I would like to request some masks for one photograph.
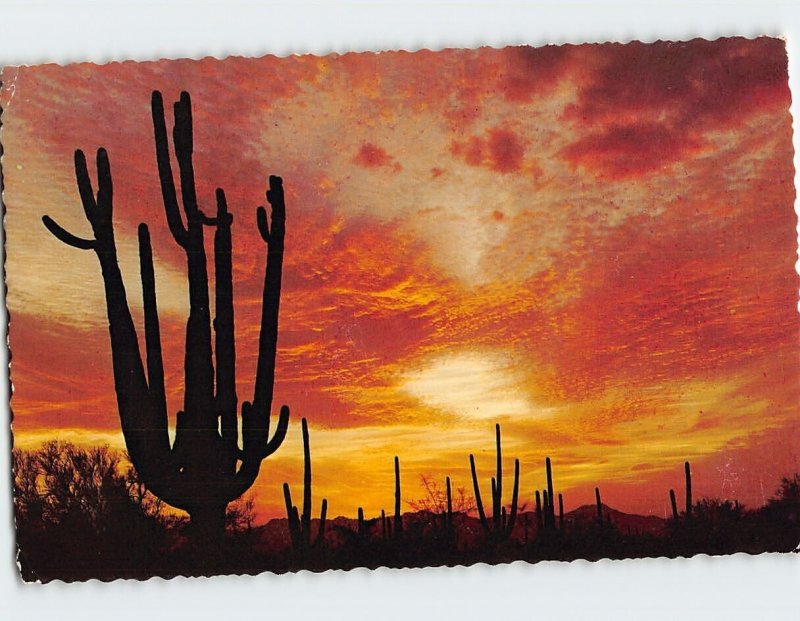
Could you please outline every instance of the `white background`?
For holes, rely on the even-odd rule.
[[[437,618],[445,620],[493,616],[616,619],[800,619],[800,558],[797,554],[663,560],[522,564],[487,567],[309,573],[281,576],[233,577],[77,584],[23,585],[18,578],[13,561],[9,469],[9,434],[0,432],[0,619],[79,619],[105,617],[122,620],[174,618],[217,619],[251,613],[259,620],[289,615],[302,619],[315,615],[352,619]],[[733,35],[784,35],[789,41],[791,90],[797,95],[800,70],[800,6],[797,2],[573,2],[338,2],[319,3],[213,2],[174,0],[129,2],[0,0],[0,65],[214,56],[337,52],[523,44],[705,38]],[[0,404],[6,402],[7,386],[0,381]]]

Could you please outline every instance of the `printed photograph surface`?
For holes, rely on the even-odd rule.
[[[791,552],[800,544],[800,347],[794,171],[786,43],[765,38],[503,48],[6,67],[0,73],[2,168],[10,358],[13,491],[20,573],[25,581],[112,579],[529,561]]]

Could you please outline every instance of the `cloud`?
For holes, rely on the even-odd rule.
[[[684,43],[659,42],[652,44],[632,43],[624,45],[612,44],[595,48],[601,67],[580,87],[577,101],[567,106],[564,117],[580,128],[580,137],[563,150],[563,156],[574,165],[579,164],[603,174],[622,177],[660,170],[696,153],[707,146],[705,132],[743,125],[750,117],[787,108],[790,100],[785,43],[779,39],[761,38],[753,40],[731,38],[714,41],[696,40]]]
[[[402,166],[390,155],[381,147],[369,142],[364,142],[353,159],[354,163],[365,168],[377,168],[384,167],[392,169],[395,172],[402,170]]]
[[[518,172],[522,168],[525,149],[519,137],[513,131],[503,128],[493,128],[488,131],[485,137],[471,136],[464,141],[454,140],[451,145],[451,151],[453,155],[462,159],[468,164],[474,166],[484,166],[499,173],[507,173]]]

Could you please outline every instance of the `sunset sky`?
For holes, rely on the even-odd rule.
[[[471,489],[468,454],[475,453],[485,499],[493,469],[495,423],[501,423],[507,476],[521,460],[521,502],[532,504],[533,490],[545,486],[544,459],[550,455],[567,510],[592,501],[598,484],[605,503],[622,510],[665,515],[670,486],[683,498],[683,461],[692,461],[696,496],[735,497],[749,506],[761,505],[782,477],[800,471],[800,392],[792,124],[784,42],[771,39],[708,42],[602,45],[291,57],[6,68],[2,74],[3,134],[14,444],[29,448],[50,439],[123,447],[114,393],[102,281],[95,255],[64,246],[40,222],[44,213],[81,236],[90,236],[74,179],[73,149],[108,149],[114,181],[115,227],[121,265],[135,317],[142,326],[136,226],[147,221],[153,240],[170,412],[175,415],[183,396],[182,362],[188,299],[183,252],[169,234],[160,193],[150,112],[150,92],[160,89],[169,103],[188,90],[193,104],[196,173],[201,207],[211,214],[216,186],[224,188],[232,211],[239,399],[250,399],[254,380],[265,250],[254,221],[271,173],[283,177],[287,195],[287,233],[274,410],[286,402],[294,415],[284,447],[264,462],[254,493],[261,518],[283,515],[282,483],[302,485],[301,416],[310,420],[316,514],[324,495],[331,515],[375,514],[393,507],[393,456],[401,460],[404,499],[421,497],[420,474]]]

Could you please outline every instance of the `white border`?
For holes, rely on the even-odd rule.
[[[102,615],[117,620],[184,618],[189,610],[196,619],[216,619],[249,611],[264,619],[289,614],[302,619],[314,614],[331,618],[364,619],[507,617],[552,614],[555,618],[636,619],[797,618],[800,556],[778,555],[588,563],[584,562],[445,569],[336,572],[292,575],[113,583],[22,585],[12,563],[13,532],[10,526],[9,435],[0,432],[0,525],[0,596],[0,618],[35,619],[84,619]],[[493,45],[673,39],[765,34],[786,36],[789,46],[791,87],[797,97],[800,71],[800,4],[793,2],[659,2],[630,0],[613,2],[385,2],[211,2],[199,0],[85,1],[0,1],[0,65],[214,56],[342,52],[354,50],[431,49]],[[7,401],[5,382],[0,380],[0,403]]]

